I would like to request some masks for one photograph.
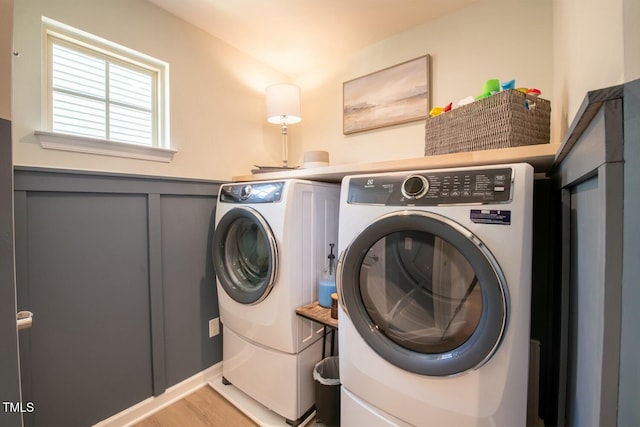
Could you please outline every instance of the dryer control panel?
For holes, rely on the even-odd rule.
[[[284,182],[256,182],[252,183],[224,184],[221,188],[219,198],[219,202],[234,203],[267,203],[280,202],[284,186]]]
[[[498,168],[494,169],[458,170],[408,173],[404,175],[399,174],[363,176],[350,178],[347,202],[353,204],[373,204],[391,206],[430,206],[448,204],[472,204],[505,203],[511,201],[513,170],[510,168]]]

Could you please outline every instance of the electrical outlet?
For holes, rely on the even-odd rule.
[[[210,338],[216,336],[220,333],[220,325],[219,318],[214,318],[209,321],[209,336]]]

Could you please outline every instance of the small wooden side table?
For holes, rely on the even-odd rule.
[[[315,302],[296,308],[296,314],[303,317],[319,323],[323,325],[323,342],[322,357],[325,358],[326,346],[326,337],[329,332],[331,335],[331,340],[330,355],[334,356],[334,350],[335,332],[338,328],[338,320],[331,317],[331,311],[329,308],[325,308],[319,305],[318,301],[313,301]],[[331,328],[328,333],[327,328]]]

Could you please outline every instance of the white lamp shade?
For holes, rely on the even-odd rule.
[[[267,119],[269,123],[278,124],[291,124],[298,123],[302,120],[300,112],[300,88],[291,84],[275,84],[266,87],[266,105]]]

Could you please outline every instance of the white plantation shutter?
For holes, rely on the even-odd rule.
[[[153,78],[149,74],[145,74],[135,70],[114,64],[109,67],[110,120],[110,139],[119,141],[146,144],[153,140]]]
[[[120,57],[110,56],[102,51],[92,50],[86,46],[75,45],[71,42],[50,36],[50,106],[51,131],[56,132],[94,138],[152,146],[158,146],[157,71],[145,68],[133,63],[128,63]]]
[[[52,131],[106,139],[105,101],[106,95],[104,87],[106,68],[106,61],[79,52],[54,43],[52,47]]]

